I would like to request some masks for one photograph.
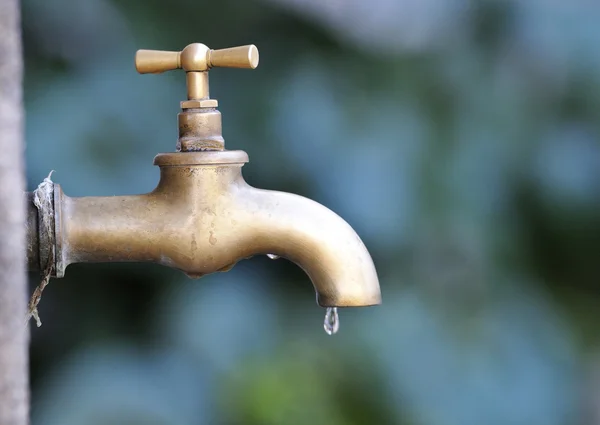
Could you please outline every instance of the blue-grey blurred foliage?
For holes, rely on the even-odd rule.
[[[40,311],[44,325],[32,333],[33,424],[37,425],[156,424],[284,424],[519,425],[600,424],[600,376],[598,372],[600,269],[600,4],[587,0],[472,1],[468,0],[319,0],[208,1],[23,0],[23,22],[26,61],[27,165],[30,191],[54,168],[54,178],[70,196],[130,194],[152,190],[159,176],[152,156],[175,149],[177,103],[185,97],[184,74],[137,75],[132,60],[137,48],[176,50],[196,41],[215,48],[254,43],[260,48],[261,63],[257,71],[216,69],[211,74],[211,94],[220,101],[227,148],[247,150],[251,160],[243,172],[253,186],[294,192],[318,200],[346,218],[368,245],[379,271],[384,299],[382,307],[341,311],[341,333],[329,338],[322,330],[323,311],[316,306],[309,279],[291,263],[258,258],[239,263],[233,271],[192,281],[178,272],[151,265],[75,265],[46,289]]]

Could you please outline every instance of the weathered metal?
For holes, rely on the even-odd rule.
[[[104,197],[67,197],[58,184],[54,185],[54,229],[56,260],[54,269],[56,277],[62,277],[69,264],[81,262],[154,262],[178,269],[195,278],[219,271],[226,271],[242,259],[261,254],[270,254],[284,257],[298,264],[310,277],[316,290],[318,303],[325,307],[365,306],[379,304],[381,297],[377,275],[372,259],[360,238],[342,218],[327,208],[311,200],[294,194],[256,189],[246,183],[240,171],[249,158],[245,152],[225,150],[221,132],[220,113],[213,107],[200,107],[194,104],[194,108],[184,108],[179,120],[180,128],[179,152],[158,154],[153,162],[160,167],[160,182],[152,192],[140,195]],[[208,68],[216,65],[254,68],[258,63],[258,52],[254,46],[214,51],[200,45],[192,45],[180,52],[141,51],[136,56],[137,69],[141,72],[159,72],[183,66],[189,72],[206,73]],[[45,243],[40,234],[30,230],[30,239],[37,237],[40,242],[30,241],[30,264],[39,263],[41,256],[33,251],[43,252]],[[189,101],[209,101],[207,87],[188,88]],[[208,84],[208,77],[186,78],[196,84]],[[206,99],[192,99],[197,94],[204,95]]]

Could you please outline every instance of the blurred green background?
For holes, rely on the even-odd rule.
[[[211,96],[219,100],[227,148],[247,150],[251,160],[242,171],[252,186],[298,193],[321,202],[344,217],[359,233],[373,256],[382,283],[383,306],[340,311],[341,331],[331,338],[322,331],[324,311],[315,304],[311,282],[296,265],[263,257],[241,262],[233,270],[192,281],[179,272],[153,265],[72,265],[65,279],[50,282],[39,308],[43,326],[31,331],[33,425],[175,424],[284,424],[517,425],[600,424],[600,166],[600,4],[586,0],[473,1],[469,0],[314,0],[212,1],[23,0],[28,190],[33,190],[50,171],[69,196],[133,194],[153,190],[159,176],[153,155],[175,150],[179,101],[185,98],[184,72],[138,76],[132,61],[137,48],[179,50],[194,41],[218,48],[255,43],[262,58],[256,71],[219,69],[211,72]]]

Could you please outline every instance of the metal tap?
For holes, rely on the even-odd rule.
[[[240,169],[249,159],[245,151],[226,150],[221,133],[221,118],[217,101],[209,97],[208,70],[213,67],[256,68],[259,60],[258,51],[254,45],[217,50],[195,43],[178,52],[139,50],[134,61],[139,73],[159,73],[180,68],[186,71],[188,100],[181,102],[182,112],[178,115],[179,135],[176,152],[157,154],[153,163],[160,167],[160,181],[152,192],[142,195],[102,197],[67,197],[58,184],[53,184],[52,203],[34,205],[33,194],[29,192],[28,255],[30,269],[44,269],[49,265],[54,277],[63,277],[68,264],[87,262],[153,262],[178,269],[194,279],[218,271],[227,271],[242,259],[261,254],[274,254],[296,263],[308,274],[316,291],[318,304],[324,307],[368,306],[381,303],[380,289],[374,264],[361,239],[345,221],[326,207],[306,198],[293,194],[254,188],[245,182]]]

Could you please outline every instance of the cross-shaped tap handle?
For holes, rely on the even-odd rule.
[[[224,67],[254,69],[258,66],[259,58],[258,50],[255,45],[250,45],[214,50],[201,43],[194,43],[185,47],[181,52],[150,50],[137,50],[135,58],[136,69],[140,74],[153,73],[160,73],[171,70],[180,69],[186,70],[189,100],[209,99],[208,78],[207,71],[213,67]]]

